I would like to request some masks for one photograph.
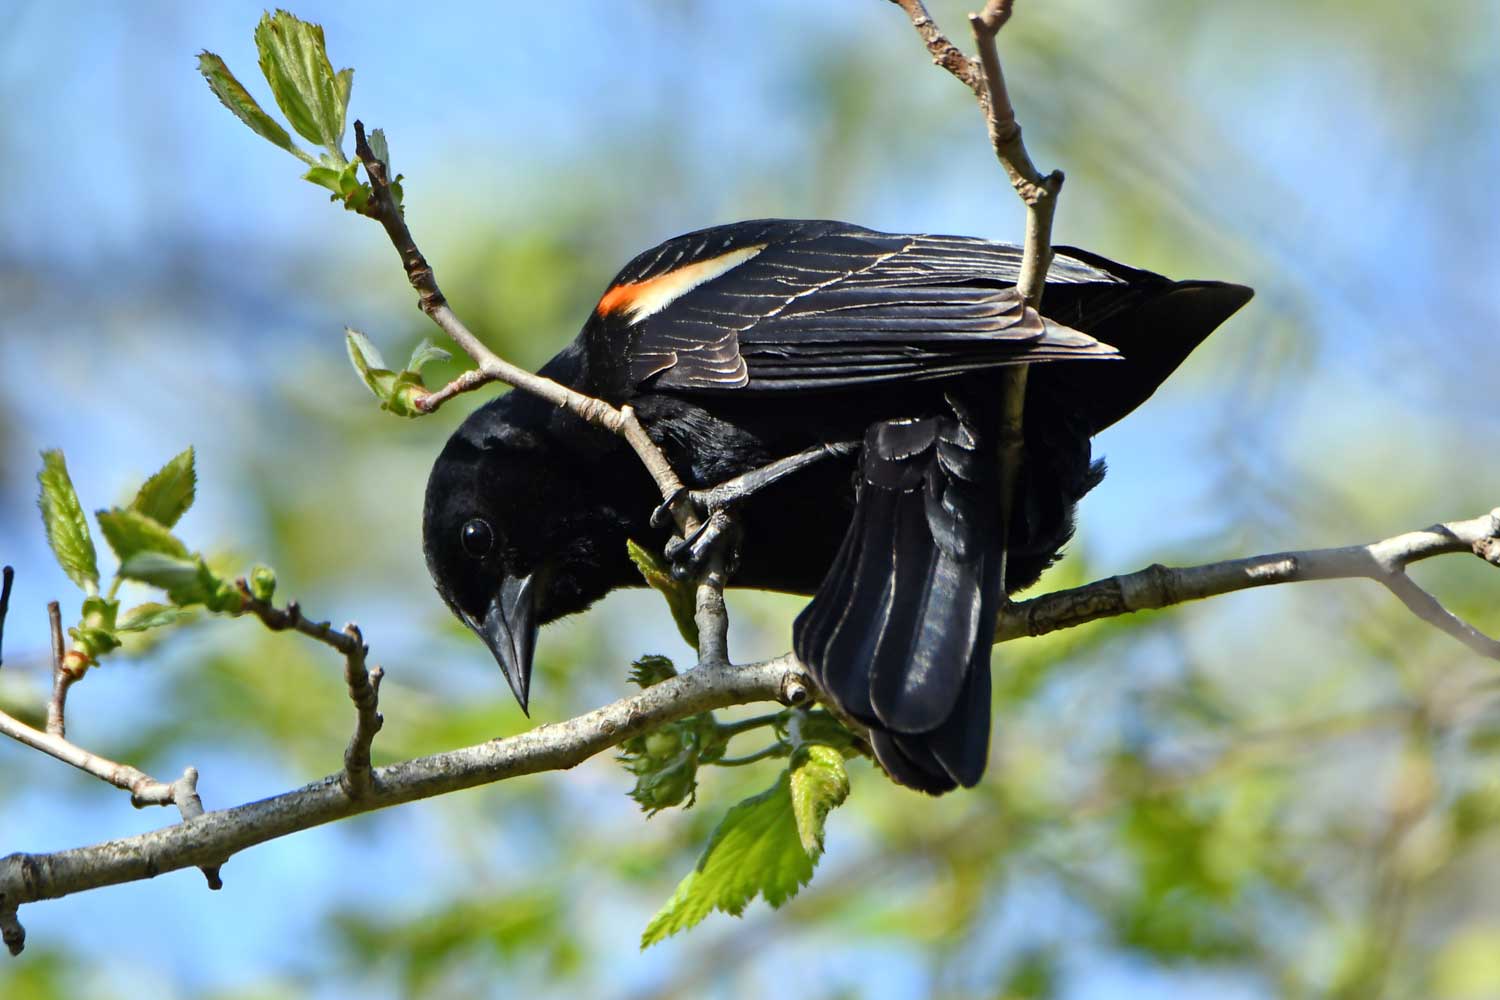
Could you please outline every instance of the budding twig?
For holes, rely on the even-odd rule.
[[[1028,212],[1017,289],[1030,309],[1039,309],[1052,254],[1051,233],[1057,198],[1064,179],[1060,170],[1042,176],[1032,162],[1021,139],[1021,129],[1006,87],[995,38],[1011,17],[1014,0],[989,0],[982,13],[971,14],[969,19],[979,57],[977,61],[968,58],[946,38],[926,10],[922,0],[892,0],[906,12],[935,62],[970,89],[978,100],[995,154]],[[1003,402],[999,428],[1001,564],[1002,595],[1006,590],[1009,549],[1008,540],[1024,447],[1023,420],[1028,365],[1005,367],[998,375]]]
[[[362,121],[355,120],[356,154],[366,170],[372,194],[363,213],[381,224],[401,258],[408,279],[418,296],[419,308],[479,366],[475,372],[468,373],[421,398],[416,407],[428,413],[455,396],[497,380],[547,400],[591,424],[624,437],[633,448],[656,483],[665,501],[680,496],[682,485],[663,453],[627,407],[618,408],[506,361],[487,347],[455,314],[438,286],[433,269],[417,246],[392,191],[386,166],[371,150]],[[697,527],[689,506],[678,499],[671,506],[681,530],[688,533]]]

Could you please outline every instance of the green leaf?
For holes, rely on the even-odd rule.
[[[627,540],[627,550],[630,558],[647,584],[664,596],[677,628],[684,639],[692,648],[697,649],[699,640],[697,624],[695,619],[696,603],[696,587],[691,581],[680,581],[673,578],[667,566],[650,551],[631,540]]]
[[[130,509],[137,512],[167,528],[174,526],[191,506],[195,498],[196,478],[194,449],[190,447],[174,457],[144,483],[130,505]]]
[[[264,14],[255,32],[260,67],[270,86],[278,105],[296,131],[305,138],[326,148],[343,164],[344,158],[341,149],[349,91],[352,84],[352,69],[335,74],[326,52],[324,34],[320,25],[304,22],[285,10],[278,10],[273,14]]]
[[[851,788],[842,753],[833,747],[819,744],[804,744],[795,751],[789,765],[791,801],[800,842],[809,858],[816,860],[823,853],[825,824],[828,814],[846,800]]]
[[[122,562],[119,573],[122,577],[151,585],[166,591],[173,604],[183,607],[201,603],[213,611],[239,611],[239,603],[230,584],[218,578],[207,566],[201,557],[181,557],[156,551],[140,551]]]
[[[148,630],[173,624],[179,621],[192,617],[192,613],[183,609],[152,602],[148,602],[127,610],[123,618],[116,627],[116,632],[143,632]]]
[[[419,375],[423,367],[430,363],[448,361],[451,357],[449,352],[435,345],[430,338],[424,338],[413,351],[405,371]]]
[[[380,352],[366,336],[351,328],[346,328],[346,345],[350,359],[358,375],[374,395],[383,403],[387,401],[395,383],[396,373],[388,368]]]
[[[262,109],[246,89],[229,70],[222,58],[213,53],[205,51],[199,54],[199,70],[220,102],[256,133],[279,147],[290,152],[299,153],[285,129]]]
[[[82,508],[70,478],[62,452],[57,450],[42,451],[43,467],[38,477],[41,488],[39,502],[48,541],[59,564],[70,579],[82,589],[91,594],[97,590],[98,576],[96,552]]]
[[[380,162],[385,166],[388,177],[394,177],[391,170],[391,163],[387,139],[382,129],[376,128],[367,137],[370,148]]]
[[[98,511],[95,515],[106,541],[122,563],[141,552],[155,552],[182,559],[191,557],[186,546],[159,522],[133,509],[116,509],[109,511]]]
[[[82,626],[68,628],[68,634],[72,638],[74,649],[83,655],[87,662],[96,664],[100,657],[119,647],[121,643],[113,630],[95,627]]]
[[[696,868],[679,885],[675,893],[644,930],[641,943],[643,949],[702,921],[714,909],[738,916],[755,896],[762,895],[772,907],[779,907],[811,879],[815,861],[804,851],[798,833],[786,771],[769,790],[733,806],[718,826]]]
[[[304,179],[327,189],[337,197],[342,197],[341,170],[322,166],[313,166],[303,175]]]

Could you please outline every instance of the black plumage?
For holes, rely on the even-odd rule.
[[[1058,248],[1038,316],[1014,292],[1020,249],[965,237],[884,234],[837,222],[762,220],[687,233],[636,257],[612,282],[578,337],[541,371],[586,394],[631,405],[689,487],[706,488],[822,445],[836,446],[826,457],[758,489],[731,509],[745,539],[733,584],[815,595],[794,626],[793,646],[828,698],[868,727],[877,758],[896,781],[935,794],[980,780],[989,734],[989,652],[1001,593],[997,367],[1035,362],[1026,400],[1023,460],[1009,533],[1008,591],[1032,584],[1072,534],[1074,505],[1104,474],[1090,456],[1090,437],[1141,404],[1208,334],[1250,298],[1250,289],[1217,282],[1177,282],[1070,248]],[[477,411],[456,431],[432,470],[424,518],[424,542],[430,569],[445,600],[492,647],[524,708],[529,696],[530,658],[538,625],[583,609],[613,588],[641,583],[625,552],[626,538],[661,548],[668,534],[651,526],[655,487],[625,443],[536,398],[511,392]]]

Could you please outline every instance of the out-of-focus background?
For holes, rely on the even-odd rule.
[[[642,955],[636,939],[729,804],[771,782],[777,763],[706,774],[695,808],[644,818],[625,794],[631,778],[605,755],[569,773],[526,778],[297,835],[236,856],[217,895],[192,871],[25,908],[28,951],[0,962],[0,997],[49,998],[512,997],[1497,997],[1500,987],[1500,708],[1494,671],[1369,584],[1286,587],[1097,625],[997,650],[994,758],[982,788],[935,801],[913,797],[861,762],[813,883],[783,910],[721,916]],[[1145,565],[1371,539],[1499,504],[1500,134],[1500,8],[1483,0],[1268,0],[1257,4],[1023,3],[1001,49],[1034,157],[1068,172],[1057,238],[1166,274],[1247,282],[1259,293],[1142,411],[1096,442],[1112,472],[1082,507],[1079,537],[1043,589]],[[38,449],[63,447],[88,509],[119,503],[149,471],[188,444],[198,447],[201,497],[181,533],[234,566],[267,561],[313,614],[361,622],[387,677],[378,761],[450,748],[526,727],[488,653],[453,623],[431,590],[419,551],[419,506],[430,462],[472,398],[418,422],[380,414],[344,359],[342,326],[356,326],[398,358],[428,332],[379,227],[333,207],[293,161],[230,118],[194,71],[199,49],[218,51],[269,107],[250,42],[259,4],[10,2],[0,12],[0,560],[17,565],[0,704],[35,713],[47,682],[44,602],[77,595],[48,556],[35,506]],[[536,366],[570,338],[615,269],[639,248],[706,224],[765,215],[847,218],[872,227],[1017,238],[1021,220],[967,92],[931,65],[900,11],[882,0],[347,5],[305,0],[295,12],[325,25],[335,66],[356,66],[351,114],[387,130],[413,228],[461,315],[505,355]],[[166,777],[196,764],[210,809],[275,793],[335,770],[351,723],[336,658],[248,621],[209,620],[90,674],[71,697],[70,736]],[[642,652],[686,653],[657,598],[635,591],[542,633],[533,721],[558,720],[622,694],[628,661]],[[173,819],[23,747],[0,745],[0,852],[57,850],[146,829]],[[1456,556],[1419,567],[1418,577],[1481,626],[1500,630],[1495,571]],[[744,658],[783,650],[796,599],[734,594],[735,650]],[[938,0],[932,12],[959,39],[967,6]]]

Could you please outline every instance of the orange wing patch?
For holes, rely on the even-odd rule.
[[[765,243],[742,248],[705,260],[682,266],[645,281],[622,283],[610,288],[600,300],[595,312],[602,316],[618,312],[629,312],[631,326],[662,310],[686,293],[749,260],[765,249]]]

